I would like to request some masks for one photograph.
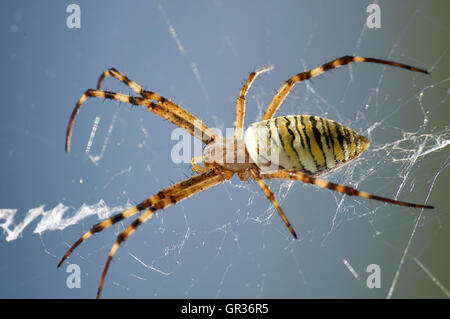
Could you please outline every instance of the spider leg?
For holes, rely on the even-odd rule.
[[[170,186],[162,190],[156,194],[149,197],[141,203],[122,212],[100,222],[95,225],[88,231],[79,238],[71,247],[66,253],[57,266],[60,267],[62,264],[75,249],[83,242],[94,234],[99,232],[126,218],[130,217],[145,209],[150,207],[163,199],[168,198],[177,194],[184,191],[186,186],[186,181],[181,181]],[[203,176],[195,177],[197,178],[192,178],[191,182],[193,186],[194,185],[202,181],[204,178]]]
[[[250,74],[246,82],[241,89],[237,101],[237,111],[236,120],[235,127],[236,125],[235,132],[235,139],[243,139],[243,128],[245,113],[246,95],[256,77],[261,74],[270,71],[274,69],[274,66],[267,67],[262,68],[250,73]]]
[[[435,208],[433,206],[410,203],[387,198],[371,194],[357,190],[351,187],[346,186],[329,182],[324,180],[313,177],[298,171],[290,170],[281,170],[273,173],[261,174],[261,178],[266,179],[270,179],[277,178],[282,179],[297,180],[301,181],[305,183],[313,184],[323,188],[327,188],[350,196],[358,196],[363,198],[372,199],[393,204],[398,205],[418,208],[433,209]]]
[[[209,142],[216,138],[216,136],[212,130],[204,124],[196,117],[183,108],[158,94],[154,92],[143,90],[143,88],[135,82],[131,80],[126,76],[114,68],[110,68],[103,73],[100,77],[97,84],[97,89],[100,90],[103,79],[108,76],[112,76],[128,86],[134,91],[139,94],[143,97],[152,100],[156,101],[161,106],[166,108],[168,112],[172,113],[185,120],[195,127],[197,131],[198,130],[197,134],[201,133],[205,136],[201,139],[207,142]]]
[[[158,210],[160,210],[177,203],[193,195],[209,188],[231,178],[233,176],[233,172],[227,171],[217,171],[216,169],[212,169],[207,172],[192,177],[180,182],[184,186],[184,190],[167,198],[165,198],[152,205],[124,230],[117,238],[111,249],[103,270],[97,294],[97,298],[99,298],[103,287],[105,277],[112,259],[119,247],[121,243],[125,241],[128,237],[134,233],[139,226],[145,222]]]
[[[134,215],[140,211],[137,205],[111,217],[95,225],[88,231],[79,238],[71,247],[62,258],[56,267],[60,267],[63,263],[69,256],[81,243],[94,234],[103,230],[124,219]]]
[[[294,237],[297,240],[297,236],[294,230],[289,221],[276,200],[274,195],[273,193],[266,184],[261,178],[262,176],[258,175],[260,174],[253,170],[251,171],[252,175],[252,176],[259,185],[262,190],[267,198],[269,199],[276,209],[286,226]]]
[[[198,163],[202,161],[202,156],[196,156],[191,158],[191,166],[193,171],[199,174],[203,173],[204,172],[210,170],[207,168],[197,164]]]
[[[92,97],[106,99],[111,99],[135,105],[147,107],[148,110],[158,115],[185,130],[195,137],[200,138],[197,128],[192,123],[181,117],[173,113],[167,112],[166,108],[158,104],[152,102],[146,98],[135,97],[118,93],[106,91],[89,89],[83,94],[77,103],[71,115],[68,125],[66,136],[66,141],[65,148],[68,153],[70,149],[70,140],[73,123],[78,112],[82,105],[86,100],[88,98]],[[211,139],[204,135],[200,137],[204,143],[209,143]]]
[[[143,91],[142,87],[138,84],[130,79],[115,68],[109,68],[101,74],[97,83],[97,89],[101,91],[101,85],[103,81],[106,77],[111,76],[115,78],[121,82],[125,84],[135,92],[139,94]]]
[[[389,65],[395,67],[407,69],[407,70],[429,74],[428,71],[411,66],[390,61],[378,59],[355,56],[344,56],[319,66],[309,71],[303,72],[293,76],[284,83],[273,98],[262,119],[263,120],[271,119],[274,114],[295,84],[317,76],[329,70],[354,62],[368,62]]]

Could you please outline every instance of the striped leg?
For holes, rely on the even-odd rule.
[[[235,127],[236,125],[235,132],[235,139],[243,139],[243,128],[245,113],[246,95],[256,77],[261,74],[269,71],[275,68],[272,66],[269,67],[265,67],[250,73],[250,74],[246,82],[241,89],[239,96],[237,100],[237,111],[236,120]]]
[[[187,185],[186,181],[181,181],[170,186],[162,190],[156,194],[149,197],[145,200],[139,204],[126,210],[107,219],[102,221],[94,226],[76,241],[66,253],[59,263],[58,266],[59,268],[62,264],[75,249],[83,242],[94,234],[99,232],[126,218],[130,217],[141,211],[150,207],[154,205],[158,202],[166,198],[169,198],[178,194],[186,190]],[[194,185],[202,181],[205,177],[200,176],[192,179],[190,182],[193,186]]]
[[[215,133],[211,130],[196,117],[181,107],[167,99],[158,94],[154,92],[143,90],[142,87],[114,68],[110,68],[103,73],[100,77],[97,84],[97,89],[100,90],[101,88],[101,84],[105,77],[112,76],[125,84],[138,94],[147,99],[156,101],[160,105],[166,108],[167,112],[173,113],[175,115],[185,120],[195,127],[197,134],[203,133],[202,139],[206,144],[216,138]]]
[[[98,98],[118,100],[125,103],[129,103],[135,105],[147,107],[148,110],[160,116],[174,124],[184,129],[195,137],[200,138],[198,130],[192,123],[177,115],[167,111],[165,107],[154,103],[146,98],[135,97],[118,93],[106,91],[89,89],[83,94],[77,103],[71,115],[68,125],[66,136],[66,141],[65,148],[68,153],[70,149],[70,140],[73,123],[80,108],[87,98],[93,97]],[[202,138],[203,142],[207,143],[211,140],[204,135]]]
[[[214,169],[213,169],[205,173],[192,177],[180,183],[185,187],[183,191],[163,199],[152,205],[143,213],[120,234],[111,249],[103,270],[97,294],[97,298],[99,298],[103,287],[105,277],[112,259],[120,245],[124,241],[135,232],[138,227],[149,219],[156,211],[167,207],[183,200],[193,195],[209,188],[231,178],[234,174],[229,171],[224,171],[218,172]]]
[[[428,71],[411,66],[390,61],[378,59],[355,56],[344,56],[334,60],[312,70],[300,73],[292,77],[283,84],[272,100],[262,119],[263,120],[271,119],[274,114],[295,84],[317,76],[329,70],[354,62],[368,62],[389,65],[395,67],[407,69],[407,70],[429,74]]]
[[[357,190],[353,188],[344,185],[336,184],[320,179],[310,176],[298,171],[288,170],[281,170],[273,173],[263,174],[259,175],[264,179],[270,179],[277,178],[281,179],[298,180],[307,183],[316,185],[320,187],[326,188],[351,196],[358,196],[363,198],[372,199],[393,204],[398,205],[418,208],[433,209],[435,208],[433,206],[410,203],[382,197]]]
[[[274,206],[278,212],[283,221],[296,240],[297,236],[293,228],[284,213],[276,200],[274,195],[273,193],[266,184],[261,178],[263,176],[260,176],[258,172],[251,170],[252,176],[259,185],[262,190],[267,198],[269,199]]]

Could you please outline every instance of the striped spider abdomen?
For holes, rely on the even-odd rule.
[[[370,143],[365,137],[352,129],[332,120],[320,117],[307,115],[289,115],[253,123],[247,130],[245,134],[245,142],[247,150],[253,162],[263,171],[270,171],[274,169],[289,169],[301,171],[312,176],[317,176],[342,166],[360,155],[369,147]]]

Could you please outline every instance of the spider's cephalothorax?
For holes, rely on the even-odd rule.
[[[348,195],[377,200],[398,205],[429,209],[433,206],[410,203],[373,195],[347,186],[336,184],[317,178],[319,175],[337,168],[357,157],[369,147],[369,140],[348,127],[328,119],[307,115],[295,115],[273,118],[274,114],[295,84],[319,75],[329,70],[354,62],[368,62],[388,65],[428,74],[426,70],[390,61],[354,56],[343,56],[314,69],[294,75],[281,86],[269,105],[261,121],[252,124],[243,136],[243,128],[246,95],[252,83],[259,74],[269,71],[272,67],[261,69],[251,73],[248,79],[241,89],[237,103],[236,129],[234,138],[223,139],[215,135],[213,131],[186,110],[167,99],[154,92],[147,91],[118,71],[112,68],[104,72],[99,79],[96,90],[92,89],[86,91],[75,106],[69,121],[66,137],[66,152],[70,149],[71,131],[75,117],[84,101],[89,97],[112,99],[141,106],[182,128],[195,137],[201,139],[206,145],[201,156],[191,158],[192,169],[198,174],[174,184],[149,197],[137,205],[122,212],[95,225],[72,245],[61,260],[58,267],[62,264],[77,246],[92,235],[124,219],[143,211],[141,215],[120,234],[111,249],[104,268],[97,293],[97,299],[100,295],[106,274],[111,261],[120,245],[124,241],[157,211],[230,179],[236,173],[242,181],[252,178],[256,181],[265,195],[272,203],[292,235],[297,238],[294,230],[264,179],[279,179],[296,180],[326,188]],[[101,90],[101,83],[106,76],[112,76],[124,83],[141,97],[137,97]],[[198,165],[203,160],[204,166]]]
[[[247,151],[245,141],[241,139],[229,138],[224,139],[218,139],[206,145],[203,150],[202,156],[202,160],[206,168],[217,166],[221,167],[223,170],[227,170],[237,174],[242,181],[246,181],[251,175],[250,170],[258,170],[258,166],[251,160]]]

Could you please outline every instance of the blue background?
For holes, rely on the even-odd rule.
[[[294,74],[348,54],[390,59],[432,70],[431,76],[376,65],[360,64],[329,72],[317,79],[296,86],[277,114],[313,114],[334,119],[368,136],[373,145],[359,160],[326,177],[332,181],[347,184],[375,194],[420,203],[427,201],[438,209],[425,212],[341,195],[309,185],[274,182],[269,183],[300,238],[295,242],[255,183],[242,184],[237,178],[167,209],[141,227],[118,251],[106,279],[103,297],[130,298],[380,298],[446,298],[450,287],[450,240],[448,147],[438,147],[448,142],[449,100],[449,1],[381,1],[381,29],[364,28],[369,1],[154,1],[77,1],[81,8],[81,29],[69,29],[66,25],[68,1],[2,1],[0,28],[1,43],[0,174],[0,208],[18,209],[13,222],[21,223],[29,209],[44,205],[47,211],[61,203],[70,207],[65,216],[72,216],[83,204],[92,205],[103,199],[110,207],[135,203],[192,174],[189,164],[174,164],[169,156],[174,143],[170,138],[174,126],[143,109],[110,101],[88,100],[75,121],[70,155],[64,152],[64,137],[68,119],[77,100],[86,89],[95,88],[99,75],[112,65],[140,84],[178,103],[212,127],[224,128],[233,126],[237,93],[251,71],[273,63],[275,70],[258,78],[248,95],[246,124],[257,121],[280,85]],[[107,254],[118,233],[129,223],[125,221],[87,240],[68,260],[79,265],[82,272],[80,289],[69,289],[66,285],[67,272],[55,266],[70,244],[99,220],[95,215],[62,230],[32,233],[40,218],[32,222],[17,240],[6,242],[6,234],[0,238],[0,298],[93,298]],[[99,155],[115,116],[116,120],[103,156],[96,166],[84,151],[96,116],[101,119],[90,153]],[[366,288],[366,266],[375,263],[381,266],[381,289]],[[104,88],[129,94],[130,90],[116,81],[107,78]],[[170,32],[167,17],[185,51],[180,51]],[[358,275],[356,279],[344,262],[346,260]],[[161,272],[144,267],[137,259]],[[436,147],[424,156],[416,154]]]

